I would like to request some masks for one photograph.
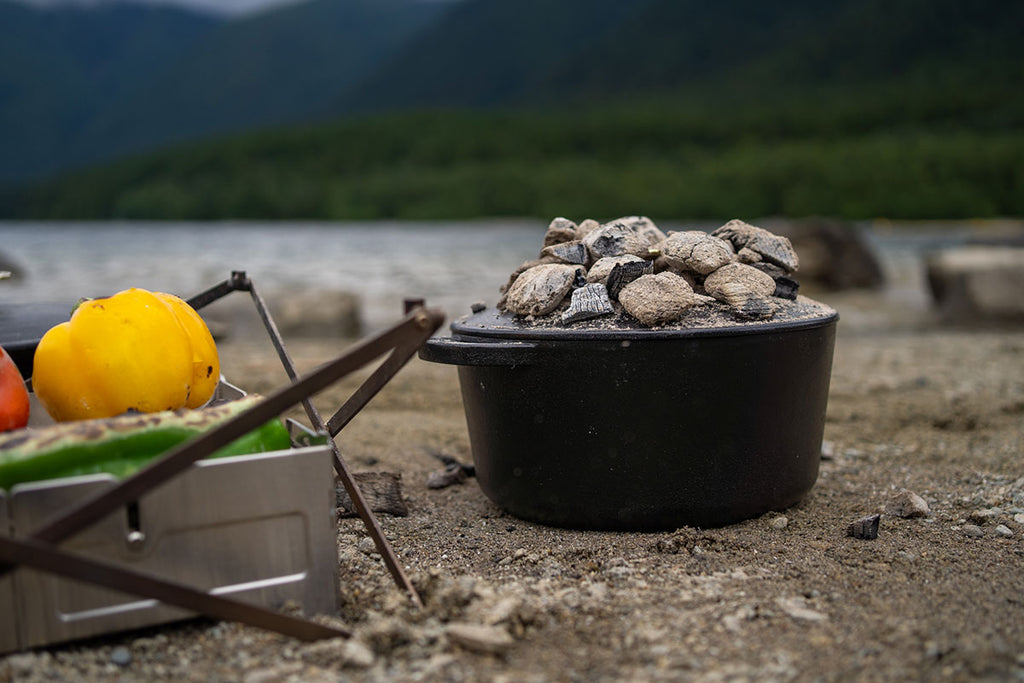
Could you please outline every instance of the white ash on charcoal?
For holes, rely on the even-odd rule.
[[[832,309],[798,295],[799,284],[793,276],[800,262],[788,238],[735,219],[710,233],[699,230],[663,231],[647,216],[627,216],[602,224],[588,218],[578,224],[564,216],[553,219],[548,227],[538,259],[524,263],[510,275],[497,308],[533,326],[571,326],[575,328],[717,327],[775,321],[783,322],[830,314]]]
[[[668,237],[657,245],[662,258],[669,267],[682,271],[690,271],[706,276],[736,259],[736,254],[731,243],[702,231],[687,231],[670,233]]]
[[[558,306],[573,287],[575,281],[582,268],[567,264],[543,264],[528,269],[519,275],[507,290],[506,303],[508,310],[519,315],[543,315],[551,312]]]
[[[561,322],[567,324],[611,314],[614,310],[605,285],[598,283],[589,283],[572,291],[570,306],[561,316]]]

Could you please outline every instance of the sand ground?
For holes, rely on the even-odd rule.
[[[539,526],[505,514],[485,497],[473,479],[444,489],[428,489],[426,476],[440,466],[435,453],[472,461],[455,368],[413,360],[344,430],[338,441],[352,470],[401,472],[409,516],[380,518],[383,527],[427,604],[418,610],[394,586],[358,518],[338,521],[341,612],[334,618],[356,631],[353,641],[298,642],[240,625],[200,620],[0,658],[0,680],[378,681],[383,680],[507,681],[812,680],[1024,680],[1024,330],[965,331],[918,324],[891,325],[853,314],[840,321],[819,480],[805,500],[794,507],[720,529],[645,533],[579,532]],[[229,341],[222,346],[225,375],[250,391],[269,391],[285,379],[268,343]],[[883,511],[890,496],[903,487],[923,497],[931,515],[910,520],[883,513],[877,540],[862,540],[845,534],[850,522]],[[343,351],[344,343],[297,339],[288,345],[300,368],[310,368]],[[365,371],[317,397],[324,411],[339,405]]]

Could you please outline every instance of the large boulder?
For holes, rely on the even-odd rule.
[[[791,221],[767,222],[773,232],[788,237],[794,249],[799,255],[800,266],[797,275],[800,281],[809,284],[813,283],[830,290],[867,289],[881,289],[885,284],[885,275],[881,262],[864,229],[856,223],[828,218],[809,218]]]
[[[1024,247],[1002,246],[966,245],[932,252],[926,256],[926,272],[928,284],[937,310],[947,322],[958,324],[992,323],[1024,324]]]

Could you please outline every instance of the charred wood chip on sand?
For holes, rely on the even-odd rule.
[[[881,515],[874,514],[869,516],[862,518],[850,524],[847,528],[847,535],[856,538],[868,540],[873,540],[878,537]]]

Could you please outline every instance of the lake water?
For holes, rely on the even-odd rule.
[[[0,222],[0,261],[7,258],[22,270],[23,277],[0,282],[0,302],[74,301],[83,296],[101,296],[132,286],[177,293],[186,297],[226,279],[232,270],[245,270],[263,294],[283,286],[318,286],[355,293],[360,297],[365,328],[376,331],[400,318],[403,298],[421,298],[446,310],[449,320],[469,312],[470,305],[479,300],[493,306],[510,272],[538,253],[547,222],[523,220],[465,222],[327,223],[272,222],[156,223],[103,222],[89,223]],[[882,259],[891,283],[883,295],[889,303],[919,309],[928,305],[922,274],[922,255],[929,249],[961,242],[979,231],[978,223],[919,225],[866,224],[868,235]],[[661,224],[662,229],[714,228],[707,224]],[[840,300],[846,307],[863,305],[860,300]]]

